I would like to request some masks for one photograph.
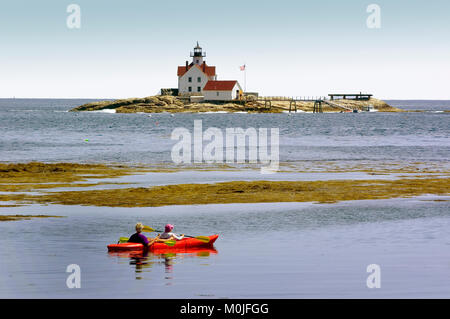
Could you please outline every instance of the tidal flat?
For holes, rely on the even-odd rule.
[[[61,218],[64,216],[46,215],[0,215],[0,222],[5,221],[12,221],[25,220],[29,220],[37,218]]]
[[[79,187],[95,185],[99,183],[85,183],[90,179],[101,179],[118,177],[138,172],[136,168],[119,165],[88,164],[68,163],[52,163],[30,162],[28,163],[0,163],[0,191],[9,192],[28,191],[36,189],[62,187]]]
[[[288,202],[334,203],[342,201],[399,198],[418,196],[428,194],[448,196],[450,187],[450,180],[448,172],[439,168],[423,170],[417,167],[425,163],[416,163],[416,169],[411,164],[403,168],[394,166],[391,173],[385,166],[383,170],[364,168],[362,177],[356,179],[346,178],[332,179],[336,171],[330,172],[324,170],[320,174],[327,173],[328,179],[311,180],[311,178],[300,180],[301,174],[293,175],[295,180],[238,180],[244,176],[243,169],[234,178],[235,180],[195,183],[176,183],[176,178],[172,184],[162,185],[149,185],[134,183],[134,187],[127,187],[127,183],[121,183],[120,178],[124,176],[143,174],[150,167],[135,167],[64,163],[55,164],[35,163],[26,164],[2,164],[0,177],[1,185],[0,201],[7,204],[17,205],[38,204],[46,205],[51,204],[120,207],[151,207],[177,205]],[[163,173],[166,180],[181,170],[170,170]],[[348,174],[355,171],[361,173],[356,167],[349,171],[348,167],[344,171]],[[94,183],[81,183],[90,178],[96,178]],[[76,191],[62,189],[66,187],[79,187]],[[227,170],[227,168],[217,168],[214,172]],[[95,185],[97,189],[81,189]],[[54,192],[50,188],[58,188]],[[211,167],[205,173],[211,172]],[[151,171],[156,172],[154,167]]]

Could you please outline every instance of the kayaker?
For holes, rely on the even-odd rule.
[[[130,237],[128,241],[130,243],[140,243],[144,245],[144,247],[148,248],[150,246],[158,239],[159,239],[159,236],[158,236],[150,241],[148,239],[145,235],[142,234],[143,226],[143,224],[141,223],[137,223],[135,227],[136,231],[136,233],[131,236]]]
[[[170,224],[167,224],[165,227],[165,232],[160,235],[159,238],[162,239],[173,239],[180,240],[184,238],[184,234],[178,235],[172,232],[174,226]]]

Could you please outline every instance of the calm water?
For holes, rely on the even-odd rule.
[[[93,297],[124,298],[220,298],[227,297],[244,298],[361,297],[365,298],[380,297],[450,297],[450,233],[450,205],[446,202],[431,202],[415,199],[404,200],[372,201],[330,205],[292,204],[217,205],[134,209],[43,206],[3,210],[18,213],[49,213],[69,216],[63,219],[5,222],[0,224],[1,252],[0,297],[35,297],[88,298]],[[116,241],[119,236],[129,235],[136,219],[156,228],[170,221],[181,231],[193,234],[219,233],[220,237],[216,243],[217,254],[202,256],[191,255],[161,256],[150,255],[142,260],[108,255],[106,245]],[[82,272],[81,289],[68,289],[65,284],[68,275],[65,271],[68,264],[79,264]],[[381,265],[381,289],[367,289],[366,284],[367,275],[366,267],[371,264]]]
[[[376,113],[342,114],[298,114],[290,116],[285,114],[177,114],[173,117],[168,114],[153,114],[151,118],[144,114],[117,114],[82,112],[65,112],[71,108],[91,100],[46,100],[0,99],[0,162],[46,161],[105,162],[144,163],[171,163],[170,150],[176,142],[171,140],[170,135],[175,127],[184,127],[192,132],[195,119],[203,119],[203,129],[210,127],[226,128],[231,127],[280,128],[280,162],[320,160],[349,161],[373,160],[378,161],[447,161],[450,153],[449,135],[450,137],[449,113],[418,113],[398,114]]]
[[[224,298],[340,298],[344,297],[383,298],[450,297],[450,201],[435,201],[436,196],[424,196],[419,198],[352,202],[322,205],[306,203],[286,203],[180,206],[149,208],[105,208],[81,206],[35,205],[12,208],[0,207],[0,214],[49,214],[67,216],[60,219],[43,219],[0,223],[0,298]],[[424,161],[442,164],[448,163],[450,152],[448,113],[434,113],[434,102],[416,102],[433,111],[422,113],[394,114],[298,114],[294,115],[232,114],[156,114],[151,117],[140,114],[73,113],[64,112],[88,100],[0,100],[0,162],[53,161],[148,163],[170,163],[171,132],[174,127],[192,128],[194,119],[203,119],[203,127],[280,127],[280,160],[290,162],[316,160],[322,161],[355,162],[371,160],[382,162],[407,162]],[[117,241],[119,236],[129,236],[137,220],[156,228],[170,222],[176,225],[176,231],[192,235],[221,234],[215,246],[217,252],[208,254],[149,255],[139,259],[108,254],[106,245]],[[149,185],[190,181],[201,182],[240,179],[261,179],[253,172],[211,172],[204,176],[190,171],[173,174],[160,174],[126,178]],[[70,263],[81,266],[81,289],[68,289],[66,268]],[[366,267],[377,263],[381,268],[381,289],[368,289]],[[335,174],[329,176],[280,174],[285,180],[343,178]],[[349,175],[353,178],[365,178],[360,175]]]
[[[386,100],[387,103],[392,106],[407,110],[413,110],[434,111],[439,111],[450,110],[450,100]]]

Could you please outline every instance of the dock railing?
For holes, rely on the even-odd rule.
[[[256,101],[313,101],[324,100],[328,100],[329,98],[325,96],[259,96]]]
[[[315,113],[322,113],[323,111],[322,104],[327,104],[327,105],[337,109],[342,109],[348,111],[353,111],[353,109],[349,107],[339,104],[335,102],[330,98],[325,96],[306,96],[302,97],[296,96],[297,97],[290,96],[292,97],[284,96],[261,96],[255,101],[264,102],[265,108],[271,109],[272,105],[272,102],[289,102],[289,113],[294,109],[295,112],[297,112],[297,102],[314,102],[314,106],[313,111]]]

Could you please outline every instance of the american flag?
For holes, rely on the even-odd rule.
[[[243,71],[244,71],[246,67],[245,63],[244,65],[240,66],[240,70]]]

